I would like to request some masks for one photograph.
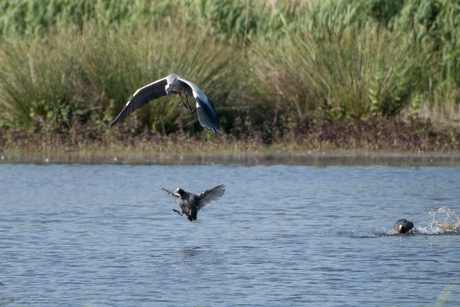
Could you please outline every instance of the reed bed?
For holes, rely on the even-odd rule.
[[[122,27],[118,29],[101,30],[95,25],[87,25],[83,30],[73,29],[60,30],[35,38],[30,37],[25,41],[21,37],[9,40],[1,45],[0,81],[1,87],[0,96],[3,100],[2,125],[13,126],[18,123],[27,129],[31,128],[33,122],[68,130],[73,128],[77,123],[84,124],[89,121],[103,125],[114,118],[137,88],[163,77],[173,71],[189,78],[203,87],[212,101],[224,101],[230,105],[235,104],[235,94],[241,86],[235,81],[238,73],[240,57],[235,56],[231,46],[225,45],[204,33],[188,35],[183,27],[165,29],[154,25],[150,27],[135,29]],[[162,131],[166,133],[178,129],[179,125],[192,126],[196,118],[186,114],[173,99],[163,99],[143,108],[139,117],[133,116],[128,119],[131,125],[147,126],[154,131]],[[167,32],[170,37],[165,39],[162,32]],[[224,106],[216,104],[217,110]]]
[[[113,120],[135,90],[172,72],[182,75],[200,86],[215,105],[226,136],[216,150],[249,149],[259,150],[265,146],[284,145],[286,149],[329,146],[349,148],[353,147],[407,149],[412,147],[436,150],[454,150],[457,146],[450,133],[455,133],[459,123],[460,45],[460,6],[453,0],[359,1],[355,0],[239,1],[208,0],[148,1],[109,0],[91,1],[84,0],[10,1],[1,2],[0,33],[0,125],[3,137],[0,148],[23,147],[14,135],[44,139],[50,136],[63,139],[62,146],[75,148],[107,142],[129,142],[154,137],[165,140],[179,132],[193,144],[214,139],[198,125],[195,114],[189,114],[176,99],[168,97],[149,104],[114,129],[104,132],[103,127]],[[347,141],[336,133],[337,141],[312,135],[319,128],[304,128],[307,123],[322,123],[326,131],[352,126],[358,132],[366,123],[393,122],[382,130],[405,127],[416,131],[394,130],[411,140],[403,146],[394,145],[395,136],[377,146],[367,141]],[[423,135],[422,131],[430,131],[428,143],[411,139],[411,133]],[[441,140],[436,146],[432,135],[439,135]]]

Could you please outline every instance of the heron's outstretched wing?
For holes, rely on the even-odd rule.
[[[214,105],[211,103],[207,97],[201,90],[197,85],[181,77],[177,77],[179,81],[187,85],[191,90],[196,101],[196,109],[198,114],[198,118],[201,126],[208,129],[214,133],[220,133],[220,122],[217,115],[215,111]]]
[[[210,189],[209,189],[204,192],[197,195],[198,201],[198,210],[202,209],[202,208],[215,202],[216,201],[224,194],[225,190],[224,185],[220,185]]]
[[[204,127],[208,129],[214,133],[220,133],[220,122],[214,108],[213,104],[208,100],[203,100],[198,96],[196,96],[197,105],[196,109],[198,114],[198,118],[200,123],[202,127]]]
[[[173,192],[166,189],[162,188],[163,192],[166,194],[170,195],[172,199],[174,199],[176,202],[179,198],[179,194]]]
[[[166,84],[167,86],[167,79],[163,78],[147,85],[137,90],[129,100],[125,106],[120,113],[113,122],[109,124],[107,128],[111,128],[119,122],[121,122],[128,116],[133,112],[138,109],[152,100],[162,97],[167,95],[165,89]]]

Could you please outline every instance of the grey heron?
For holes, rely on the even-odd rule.
[[[178,202],[178,203],[182,211],[183,212],[173,209],[172,210],[182,216],[184,214],[186,215],[189,221],[195,221],[197,218],[197,214],[202,208],[211,204],[218,200],[225,192],[224,185],[220,185],[210,189],[209,189],[199,194],[194,194],[187,192],[180,188],[177,188],[175,192],[172,192],[166,189],[162,188],[163,192],[171,196],[171,198]]]
[[[399,219],[394,225],[394,230],[398,233],[406,233],[411,230],[414,226],[414,225],[412,222],[408,221],[405,219]]]
[[[207,97],[197,85],[187,80],[176,74],[171,74],[163,78],[142,87],[136,91],[126,104],[120,113],[113,122],[109,124],[108,128],[110,128],[122,121],[133,112],[153,100],[171,94],[177,94],[179,95],[183,105],[193,113],[194,111],[190,105],[187,98],[189,96],[193,96],[196,101],[196,109],[201,126],[206,128],[215,133],[220,133],[220,123],[213,104],[209,100]]]

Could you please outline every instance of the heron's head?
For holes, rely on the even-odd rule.
[[[176,193],[180,194],[181,195],[182,195],[186,192],[182,189],[180,188],[177,188],[175,192]]]
[[[167,84],[165,87],[166,94],[169,95],[171,94],[172,90],[172,84]]]

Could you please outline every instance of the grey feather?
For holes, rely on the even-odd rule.
[[[167,86],[167,79],[163,78],[141,88],[137,90],[129,100],[125,106],[120,113],[113,122],[109,124],[109,128],[114,126],[118,123],[123,121],[125,118],[138,109],[153,100],[167,95],[165,89],[166,84]]]
[[[169,195],[173,199],[174,199],[176,202],[179,197],[179,195],[173,192],[163,188],[162,189],[164,193]]]
[[[221,197],[224,195],[225,191],[224,185],[220,185],[210,189],[209,189],[202,193],[198,195],[198,210],[199,210],[206,206],[210,205],[216,201]]]
[[[220,133],[220,123],[213,104],[209,100],[197,85],[175,74],[171,74],[166,77],[149,84],[137,90],[129,100],[125,106],[113,122],[109,124],[107,128],[110,128],[121,122],[128,116],[135,111],[151,101],[170,94],[181,94],[181,100],[183,95],[190,96],[195,98],[198,117],[201,126],[215,133]],[[189,109],[189,106],[184,103]]]

